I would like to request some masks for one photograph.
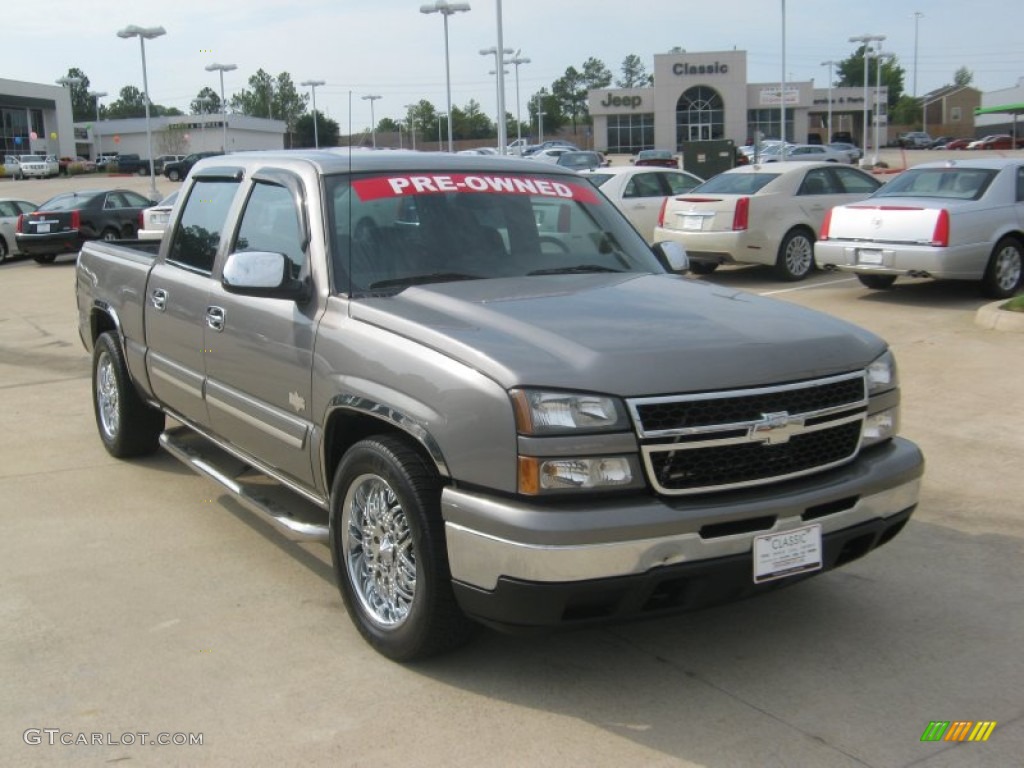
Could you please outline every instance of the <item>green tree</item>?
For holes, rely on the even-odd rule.
[[[606,88],[612,84],[613,77],[611,72],[603,62],[593,57],[589,57],[583,64],[582,77],[586,88],[589,90],[601,89]]]
[[[552,83],[551,90],[552,94],[558,101],[559,111],[571,118],[574,130],[578,129],[578,123],[586,110],[587,87],[582,74],[570,65],[562,77]]]
[[[462,108],[452,107],[452,116],[453,136],[458,139],[473,139],[494,138],[497,134],[497,127],[482,110],[481,106],[476,100],[472,99]]]
[[[277,89],[277,84],[274,78],[261,68],[248,79],[249,89],[243,89],[232,95],[230,101],[233,112],[255,117],[270,118],[274,115],[274,100]]]
[[[274,93],[274,118],[285,122],[288,136],[287,146],[292,146],[292,133],[295,129],[296,123],[300,116],[305,113],[309,99],[307,95],[298,93],[289,73],[283,72],[276,77],[276,87]]]
[[[314,147],[317,139],[320,147],[330,147],[337,146],[340,133],[338,123],[330,118],[326,118],[318,109],[315,114],[316,120],[316,136],[314,136],[314,114],[304,114],[296,119],[293,147]]]
[[[106,112],[107,119],[121,119],[145,117],[145,97],[142,91],[134,86],[129,85],[121,88],[118,99],[107,105]]]
[[[954,73],[954,85],[962,87],[970,86],[974,79],[974,75],[966,66],[962,66]]]
[[[838,79],[836,85],[840,87],[862,87],[866,84],[864,80],[865,52],[866,45],[861,44],[852,55],[838,64],[837,69]],[[881,69],[881,84],[888,87],[888,105],[890,110],[898,103],[904,92],[905,71],[894,57],[883,61]],[[877,86],[877,59],[869,54],[867,70],[868,76],[867,86],[871,88]]]
[[[568,118],[562,110],[560,99],[545,88],[543,88],[531,97],[527,105],[531,123],[530,134],[535,136],[534,131],[539,131],[540,125],[538,121],[539,112],[543,112],[543,131],[546,136],[550,136],[567,124]]]
[[[895,105],[890,109],[889,122],[896,125],[920,125],[922,121],[922,108],[920,100],[908,95],[903,95]]]
[[[191,114],[216,114],[222,112],[221,100],[218,94],[210,87],[204,87],[197,95],[190,105]]]
[[[645,87],[653,85],[653,76],[648,74],[645,66],[639,56],[630,53],[623,61],[620,68],[621,74],[621,78],[615,81],[616,88],[634,88]]]
[[[411,117],[414,130],[422,141],[431,141],[437,134],[438,111],[429,100],[421,100],[410,108],[407,113],[407,117]]]
[[[88,95],[90,83],[89,79],[81,69],[73,67],[68,70],[65,77],[69,79],[76,79],[80,81],[69,84],[73,118],[73,122],[83,122],[95,120],[96,112],[95,100]]]

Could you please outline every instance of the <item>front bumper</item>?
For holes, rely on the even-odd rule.
[[[865,452],[854,463],[822,474],[773,486],[672,501],[651,497],[625,497],[569,506],[542,507],[446,488],[442,498],[451,573],[460,604],[467,613],[490,623],[512,626],[551,626],[580,620],[618,618],[651,610],[676,610],[708,604],[719,594],[738,596],[768,589],[773,585],[753,585],[752,545],[754,536],[785,531],[813,522],[822,526],[825,570],[845,563],[887,541],[899,531],[917,504],[924,459],[914,444],[900,438]],[[667,588],[675,597],[659,597]],[[805,576],[780,580],[785,584]]]

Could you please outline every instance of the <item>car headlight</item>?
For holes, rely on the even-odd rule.
[[[867,381],[869,397],[878,393],[898,388],[898,373],[895,359],[891,352],[887,351],[867,367]]]
[[[634,456],[604,456],[580,458],[547,458],[527,456],[520,456],[518,470],[518,491],[529,496],[553,492],[590,491],[601,489],[622,489],[642,486],[641,475]]]
[[[519,389],[510,391],[518,432],[523,435],[552,435],[591,432],[623,431],[628,429],[628,419],[623,405],[615,398],[593,394]]]

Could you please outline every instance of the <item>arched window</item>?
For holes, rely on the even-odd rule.
[[[679,99],[676,106],[677,149],[681,149],[684,141],[702,141],[725,138],[725,118],[724,101],[716,89],[701,85],[692,87],[686,90]]]

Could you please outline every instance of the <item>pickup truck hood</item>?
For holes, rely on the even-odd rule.
[[[529,386],[598,391],[625,397],[765,385],[828,375],[864,367],[886,349],[883,340],[841,320],[783,302],[672,275],[618,275],[595,274],[480,280],[409,288],[392,297],[361,299],[351,303],[352,318],[417,341],[492,377],[504,387]]]

